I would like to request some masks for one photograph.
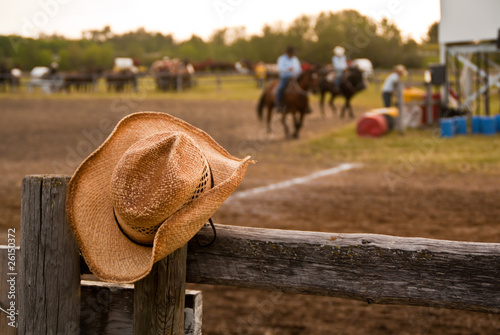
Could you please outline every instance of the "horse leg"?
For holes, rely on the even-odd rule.
[[[272,119],[272,106],[267,105],[267,116],[266,120],[267,126],[267,132],[268,134],[272,133],[271,121]]]
[[[349,117],[352,119],[354,119],[354,112],[352,110],[352,106],[350,100],[348,103]]]
[[[342,107],[341,111],[340,118],[344,118],[344,115],[347,108],[347,99],[346,101]]]
[[[334,104],[334,100],[335,96],[332,92],[329,102],[329,105],[331,109],[334,116],[337,115],[337,110]]]
[[[346,104],[348,107],[349,112],[351,120],[352,119],[354,119],[354,115],[352,106],[350,102],[350,98],[349,98],[346,103]]]
[[[299,133],[302,127],[304,119],[305,111],[298,111],[293,114],[294,118],[294,121],[295,131],[293,135],[293,138],[298,139],[299,137]]]
[[[282,114],[281,122],[282,122],[284,129],[285,134],[285,138],[289,138],[289,130],[286,121],[286,116],[288,112],[289,111],[285,108]]]
[[[324,105],[324,101],[325,95],[326,94],[324,90],[321,90],[320,95],[320,99],[319,104],[321,113],[323,118],[325,117]]]

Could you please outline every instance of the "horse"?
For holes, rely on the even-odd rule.
[[[120,92],[124,91],[127,87],[131,86],[137,92],[137,75],[128,69],[124,69],[117,72],[115,71],[107,72],[105,75],[106,83],[107,81],[108,92],[114,89],[116,92]]]
[[[235,64],[231,62],[229,62],[215,61],[210,58],[206,59],[208,60],[193,63],[192,65],[194,69],[196,72],[211,71],[235,71]]]
[[[194,73],[194,70],[188,61],[181,61],[178,59],[156,60],[151,66],[150,73],[154,78],[158,89],[162,91],[166,91],[170,89],[179,89],[178,85],[185,87],[191,87],[191,74]]]
[[[335,80],[331,77],[332,71],[323,71],[319,80],[320,101],[319,102],[322,115],[325,116],[324,105],[324,101],[326,93],[329,92],[331,95],[329,102],[330,107],[335,115],[336,113],[336,108],[334,104],[334,98],[338,95],[342,95],[345,99],[345,103],[341,111],[341,115],[342,119],[346,110],[348,109],[351,118],[354,118],[352,107],[350,101],[353,96],[367,87],[362,71],[356,66],[351,66],[343,72],[339,85],[335,85]]]
[[[9,70],[8,70],[6,66],[0,65],[0,89],[4,90],[3,89],[7,90],[7,85],[10,84],[11,78],[11,74]]]
[[[84,72],[70,72],[63,74],[64,83],[63,88],[66,92],[70,92],[72,86],[77,91],[81,91],[85,92],[94,90],[96,89],[97,81],[99,73],[96,71],[90,69]]]
[[[318,75],[315,69],[304,70],[298,78],[291,78],[283,94],[284,107],[281,119],[284,129],[286,138],[289,138],[289,129],[286,120],[287,115],[291,114],[293,118],[294,129],[293,138],[298,138],[301,127],[302,129],[305,114],[309,112],[309,89],[316,93],[318,86]],[[275,99],[279,83],[279,80],[274,80],[267,85],[260,98],[257,108],[258,118],[262,121],[265,107],[267,107],[267,114],[266,121],[268,134],[272,131],[271,126],[272,112],[275,105]]]

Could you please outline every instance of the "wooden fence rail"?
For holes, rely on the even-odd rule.
[[[143,334],[154,328],[158,334],[182,334],[184,322],[184,282],[224,285],[346,298],[381,304],[399,304],[441,307],[493,313],[500,313],[500,244],[463,242],[364,234],[341,234],[252,228],[217,225],[217,240],[211,247],[203,248],[191,242],[185,247],[169,256],[169,260],[156,265],[150,276],[135,284],[133,295],[124,303],[128,312],[118,311],[97,317],[110,323],[89,334],[112,334],[101,329],[121,329],[118,334],[131,334],[132,320],[117,322],[116,315],[127,315],[133,310],[133,334]],[[20,276],[17,286],[19,301],[19,334],[79,334],[85,314],[80,301],[89,286],[80,282],[80,260],[76,244],[66,221],[64,204],[69,176],[28,176],[23,180]],[[201,240],[212,231],[204,228],[198,233]],[[112,291],[132,291],[131,287],[113,287]],[[200,306],[195,314],[199,315]]]
[[[500,244],[447,241],[421,238],[410,238],[371,234],[341,234],[252,228],[217,225],[217,242],[208,248],[201,248],[195,243],[189,243],[187,281],[193,283],[215,284],[254,288],[355,299],[378,304],[397,304],[441,307],[485,312],[500,313]],[[211,234],[208,230],[202,230],[200,234]]]

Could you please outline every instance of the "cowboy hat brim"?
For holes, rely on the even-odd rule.
[[[250,158],[239,159],[232,156],[206,133],[183,121],[164,113],[142,112],[129,115],[121,120],[104,143],[83,162],[76,171],[69,184],[66,208],[68,220],[84,257],[91,271],[101,280],[118,283],[131,283],[143,278],[150,272],[154,263],[181,247],[191,239],[238,186],[244,175]],[[163,222],[157,232],[152,247],[136,244],[123,234],[115,220],[111,194],[111,183],[113,171],[123,154],[132,144],[154,134],[168,131],[183,132],[191,137],[203,153],[212,171],[214,182],[214,187],[206,191],[194,201],[175,213]]]

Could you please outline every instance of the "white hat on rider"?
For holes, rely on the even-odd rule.
[[[340,46],[336,46],[333,50],[333,52],[336,56],[340,57],[344,55],[345,51],[345,49],[344,48]]]

